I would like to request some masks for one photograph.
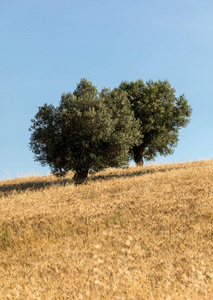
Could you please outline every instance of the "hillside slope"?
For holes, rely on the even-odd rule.
[[[20,178],[0,182],[0,299],[212,299],[213,291],[213,160],[187,163],[131,168],[124,170],[109,169],[89,177],[88,185],[74,186],[71,174],[59,181],[54,176]]]

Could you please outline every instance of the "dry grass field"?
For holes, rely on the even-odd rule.
[[[195,162],[132,168],[122,170],[108,169],[97,174],[90,174],[87,185],[75,186],[72,181],[72,174],[58,181],[54,176],[37,177],[29,177],[0,181],[0,299],[132,299],[213,299],[213,160]]]

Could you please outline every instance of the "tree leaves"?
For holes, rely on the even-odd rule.
[[[112,90],[104,88],[100,93],[90,81],[82,78],[73,93],[62,94],[58,108],[51,105],[44,104],[32,120],[31,131],[30,147],[35,156],[35,160],[44,165],[49,165],[53,174],[58,175],[65,175],[69,170],[77,173],[82,182],[82,174],[87,174],[90,169],[97,171],[110,166],[114,167],[125,166],[128,162],[131,153],[137,163],[141,163],[143,157],[147,160],[154,159],[157,154],[166,155],[173,153],[178,141],[179,129],[186,126],[189,122],[192,110],[184,94],[176,98],[175,91],[167,80],[155,82],[151,80],[145,83],[140,79],[134,82],[123,81],[119,87]]]
[[[134,82],[129,82],[125,81],[121,83],[118,89],[126,92],[130,101],[132,110],[134,111],[135,117],[140,121],[141,142],[135,143],[133,153],[143,143],[143,154],[140,150],[141,155],[140,159],[137,157],[137,162],[144,157],[148,160],[154,159],[158,154],[165,155],[172,154],[177,144],[178,140],[179,129],[186,126],[189,122],[192,110],[183,93],[178,99],[175,95],[175,89],[171,87],[170,83],[167,80],[163,81],[157,81],[155,82],[151,80],[145,83],[140,79]]]
[[[110,166],[113,167],[125,166],[129,158],[129,148],[131,148],[139,137],[139,123],[135,118],[126,93],[105,89],[98,93],[97,89],[87,79],[82,79],[73,93],[62,94],[60,103],[58,107],[45,104],[39,110],[32,121],[30,147],[35,156],[35,160],[40,162],[43,165],[49,165],[53,174],[58,175],[63,175],[70,170],[76,173],[75,179],[82,182],[82,174],[87,174],[90,169],[97,171]]]

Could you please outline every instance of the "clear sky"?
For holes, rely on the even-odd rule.
[[[190,125],[180,131],[180,140],[174,154],[166,157],[157,157],[156,162],[179,162],[213,158],[213,100],[212,96],[213,82],[213,0],[70,0],[0,0],[0,114],[0,179],[36,174],[40,175],[48,173],[50,169],[41,167],[38,162],[34,162],[33,155],[28,146],[30,135],[28,128],[39,107],[45,103],[58,105],[62,92],[72,92],[81,78],[88,78],[99,90],[103,87],[116,87],[124,80],[130,81],[139,79],[148,80],[168,79],[170,83],[176,90],[176,96],[184,93],[193,109]]]

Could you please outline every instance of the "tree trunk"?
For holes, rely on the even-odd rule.
[[[73,179],[74,179],[74,183],[77,185],[81,184],[86,183],[87,179],[88,173],[89,170],[85,170],[81,171],[77,171],[74,176]]]
[[[134,158],[134,160],[136,164],[136,166],[143,166],[143,154],[145,149],[145,145],[143,144],[142,144],[138,146],[135,145],[133,148]]]

